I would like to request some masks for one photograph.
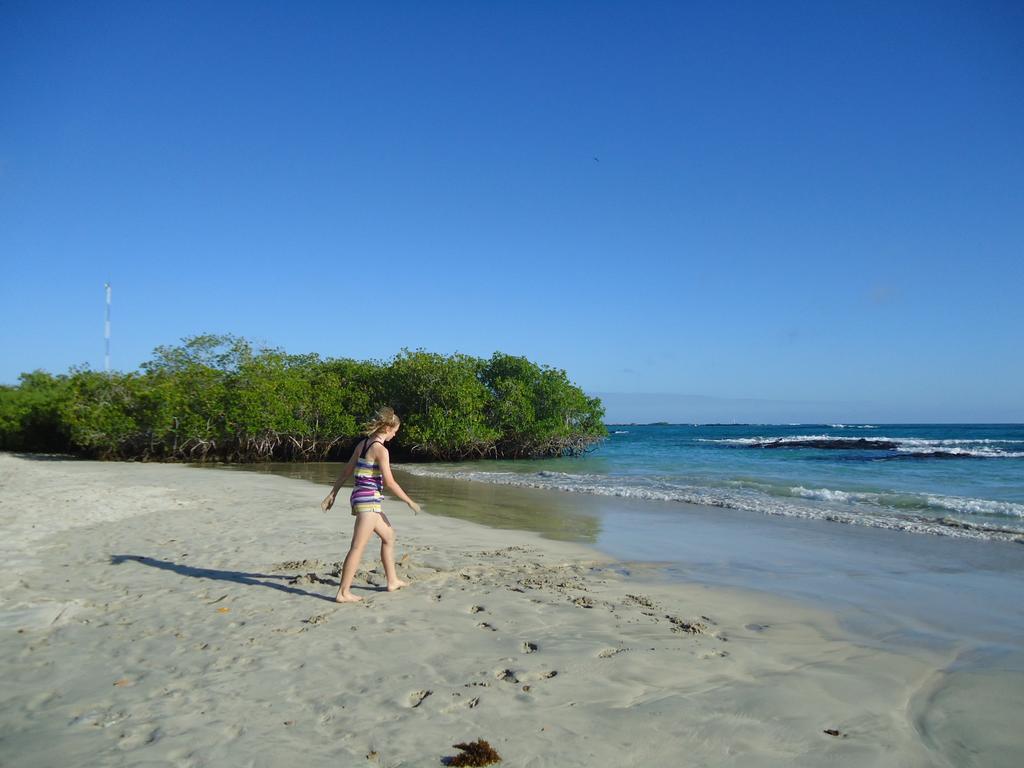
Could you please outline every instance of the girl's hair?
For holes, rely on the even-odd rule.
[[[382,407],[376,413],[374,417],[363,426],[363,433],[367,436],[371,436],[379,432],[399,426],[401,422],[392,407]]]

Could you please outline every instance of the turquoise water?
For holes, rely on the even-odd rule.
[[[1024,425],[803,424],[799,425],[609,425],[610,438],[585,457],[536,461],[403,465],[405,471],[426,477],[443,477],[641,500],[688,502],[749,512],[976,539],[1024,540]]]

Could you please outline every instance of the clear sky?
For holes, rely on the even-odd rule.
[[[664,394],[664,420],[700,419],[676,396],[835,405],[829,417],[891,420],[1024,420],[1024,5],[1018,2],[680,3],[0,2],[0,382],[14,383],[21,371],[103,365],[103,284],[113,283],[113,366],[132,370],[158,346],[203,332],[232,333],[293,352],[385,359],[404,347],[487,356],[497,349],[557,366],[591,393],[620,393],[614,417],[629,421],[631,393]]]

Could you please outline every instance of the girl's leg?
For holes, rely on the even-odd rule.
[[[343,563],[340,587],[335,600],[339,602],[354,602],[363,599],[351,593],[351,585],[362,557],[363,551],[374,531],[374,526],[377,515],[373,513],[362,513],[356,517],[350,549]]]
[[[381,557],[387,580],[387,590],[391,592],[408,585],[407,583],[398,578],[395,566],[394,555],[396,536],[393,528],[379,515],[374,516],[378,518],[374,528],[381,540]]]

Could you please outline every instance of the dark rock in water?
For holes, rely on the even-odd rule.
[[[788,440],[784,437],[751,444],[751,447],[762,448],[810,448],[832,450],[894,450],[899,446],[896,441],[863,438],[853,439],[830,439],[826,438],[799,440]]]
[[[950,459],[981,458],[970,454],[950,452],[941,450],[939,451],[915,452],[908,454],[910,458],[931,458]]]

